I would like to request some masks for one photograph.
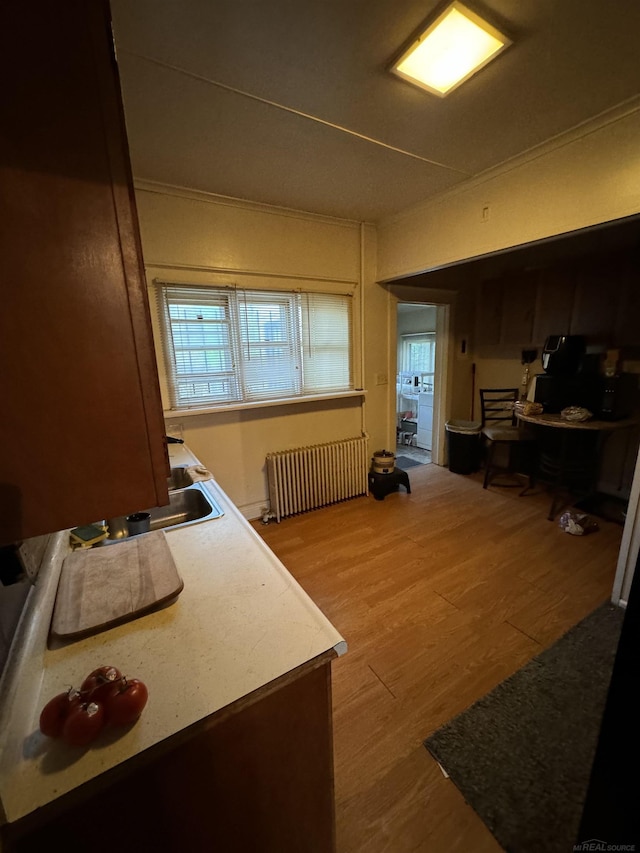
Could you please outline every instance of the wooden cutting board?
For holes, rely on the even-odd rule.
[[[93,634],[135,618],[176,598],[182,590],[184,585],[178,573],[163,530],[134,537],[126,542],[73,552],[64,560],[55,603],[51,626],[51,635],[61,639],[77,638]]]

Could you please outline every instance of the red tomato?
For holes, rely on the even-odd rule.
[[[96,702],[84,702],[75,706],[67,716],[62,729],[62,738],[69,746],[86,746],[96,739],[104,725],[104,707]]]
[[[48,737],[57,738],[61,735],[65,721],[68,715],[73,708],[81,703],[80,695],[77,690],[70,688],[69,690],[54,697],[44,706],[40,715],[39,726],[42,733]]]
[[[111,687],[111,691],[105,699],[105,710],[108,723],[114,725],[125,725],[135,722],[139,717],[147,702],[148,696],[148,690],[145,684],[140,680],[123,678]]]
[[[89,701],[103,702],[107,695],[111,690],[113,684],[122,678],[122,674],[116,667],[108,666],[101,666],[90,673],[82,682],[80,690],[86,696]]]

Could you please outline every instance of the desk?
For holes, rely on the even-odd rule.
[[[538,472],[541,478],[550,481],[552,485],[553,497],[548,519],[553,520],[559,508],[558,493],[561,488],[567,488],[570,492],[577,491],[582,492],[586,495],[595,492],[601,453],[604,442],[612,432],[633,427],[640,423],[640,418],[632,417],[614,421],[590,420],[578,422],[565,420],[558,414],[525,415],[516,413],[518,420],[537,427],[538,457]]]

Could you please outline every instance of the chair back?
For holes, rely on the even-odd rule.
[[[515,425],[516,421],[514,409],[514,405],[518,398],[518,388],[502,388],[500,389],[479,389],[480,400],[481,404],[482,426],[494,424],[504,426],[511,425]]]

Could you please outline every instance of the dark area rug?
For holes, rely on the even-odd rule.
[[[484,697],[434,733],[424,744],[508,853],[570,853],[575,843],[624,615],[623,611],[607,603],[592,613],[549,648]]]
[[[398,468],[404,469],[426,464],[417,460],[415,460],[405,456],[398,456],[395,463]]]

